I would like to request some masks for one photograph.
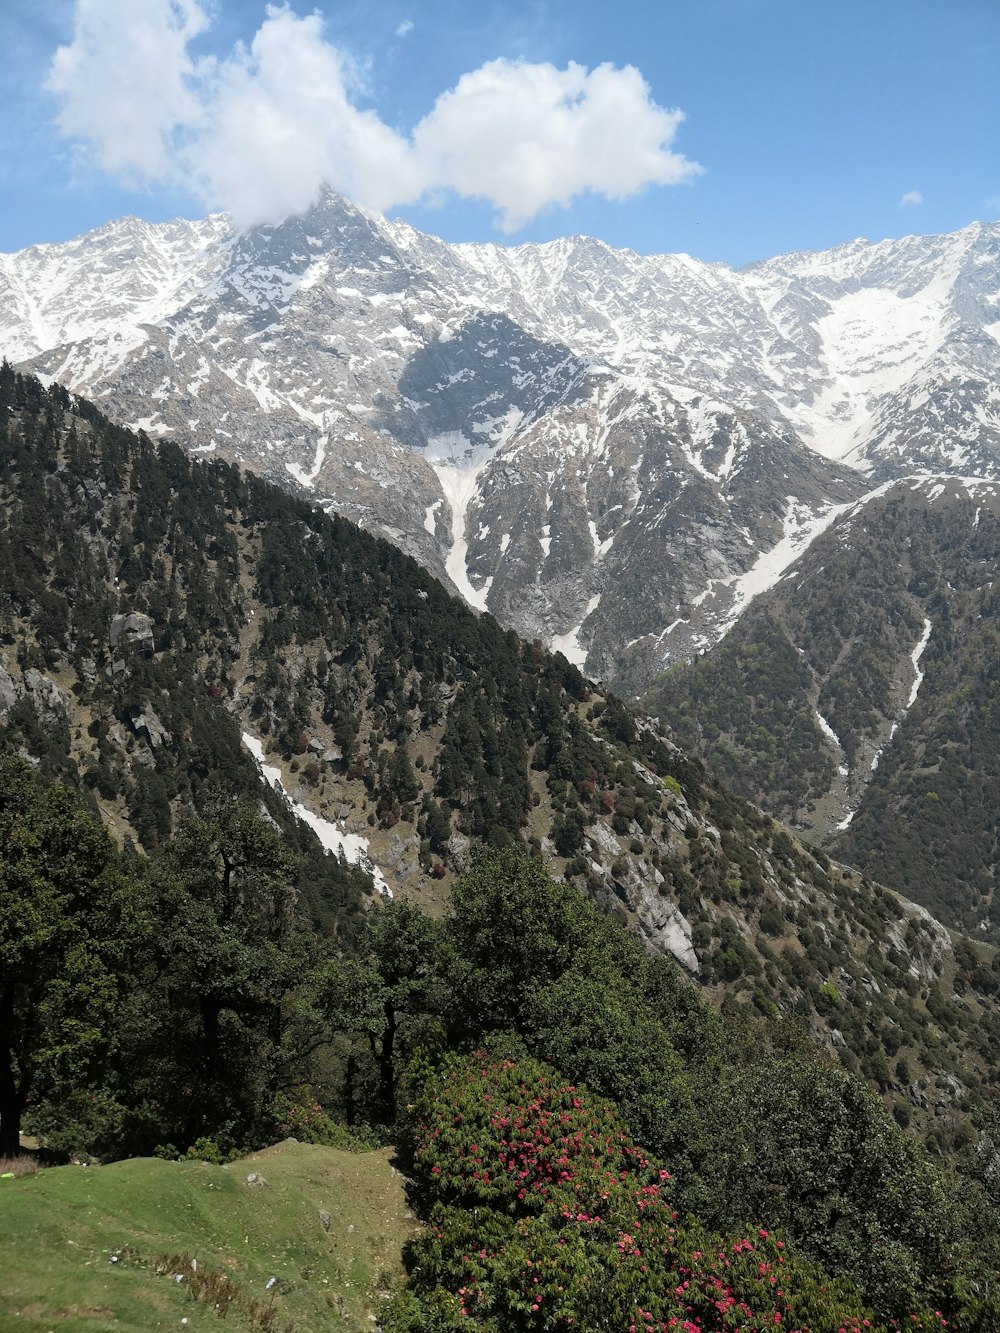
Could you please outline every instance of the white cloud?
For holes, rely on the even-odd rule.
[[[414,28],[414,24],[412,20],[406,19],[395,29],[395,34],[398,38],[402,38],[408,35]]]
[[[195,0],[134,0],[126,6],[105,0],[76,0],[74,37],[71,45],[59,47],[53,59],[46,86],[62,100],[58,124],[65,135],[90,142],[100,166],[111,173],[161,180],[173,169],[176,132],[197,123],[203,110],[193,87],[197,70],[187,51],[190,40],[209,25],[205,13]]]
[[[1000,215],[1000,194],[986,198],[983,202],[984,209],[989,212]]]
[[[228,209],[242,226],[275,220],[310,207],[326,182],[357,201],[375,206],[420,196],[420,184],[407,142],[369,111],[358,109],[350,99],[357,79],[343,54],[322,39],[319,16],[297,17],[288,10],[271,8],[248,50],[240,49],[218,66],[208,95],[205,127],[187,153],[196,186],[207,204]],[[391,181],[399,198],[385,199],[386,185]]]
[[[898,204],[899,207],[915,206],[923,204],[924,200],[922,193],[916,190],[905,192],[901,197]]]
[[[651,100],[650,90],[637,69],[604,64],[591,71],[572,62],[564,71],[552,65],[495,60],[462,77],[454,89],[440,96],[431,112],[414,128],[414,153],[428,176],[428,188],[450,187],[460,194],[488,199],[499,210],[502,229],[517,230],[549,204],[565,205],[582,192],[590,191],[621,200],[651,184],[676,185],[702,169],[669,149],[684,113],[664,110]]]
[[[242,226],[277,220],[310,207],[326,184],[379,211],[449,191],[491,202],[503,230],[516,230],[549,205],[564,205],[586,191],[621,200],[653,184],[669,185],[691,178],[702,170],[671,148],[684,114],[657,106],[638,69],[605,64],[593,69],[495,60],[460,78],[406,137],[357,104],[359,81],[350,57],[324,39],[320,16],[297,17],[287,6],[270,6],[249,48],[240,45],[222,59],[192,60],[188,44],[209,25],[198,0],[130,0],[125,20],[120,0],[76,0],[74,41],[56,51],[48,84],[61,100],[59,125],[65,135],[89,143],[99,166],[110,172],[189,187],[209,206],[226,208]]]

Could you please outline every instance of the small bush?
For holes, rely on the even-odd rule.
[[[428,1226],[409,1254],[410,1287],[393,1300],[382,1323],[392,1333],[479,1328],[516,1333],[600,1329],[718,1333],[738,1329],[748,1333],[777,1328],[847,1333],[896,1329],[874,1320],[851,1287],[796,1256],[764,1228],[754,1228],[728,1238],[712,1235],[691,1219],[680,1221],[669,1200],[669,1173],[634,1143],[612,1106],[534,1060],[492,1059],[480,1053],[465,1059],[450,1058],[425,1084],[415,1106],[409,1145],[415,1186],[427,1209]],[[923,1310],[905,1325],[941,1328],[941,1320]]]

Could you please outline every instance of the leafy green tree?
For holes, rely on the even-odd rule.
[[[322,1003],[331,1029],[357,1034],[367,1043],[377,1071],[376,1116],[381,1124],[392,1124],[396,1117],[396,1091],[401,1063],[400,1043],[421,1019],[438,1013],[443,1006],[444,990],[440,972],[440,926],[407,899],[398,899],[373,906],[359,937],[357,955],[345,962],[330,964]]]
[[[260,1130],[277,1085],[288,995],[308,967],[308,947],[295,913],[294,860],[279,834],[244,802],[219,802],[209,817],[188,820],[149,867],[148,885],[158,930],[146,982],[135,998],[133,1059],[146,1073],[145,1097],[150,1125],[165,1114],[173,1133],[190,1138],[217,1132],[241,1142]]]
[[[529,1023],[527,1008],[534,990],[547,986],[570,968],[595,924],[595,912],[579,890],[552,880],[542,862],[512,848],[478,853],[469,869],[454,886],[446,920],[447,934],[455,955],[456,1027],[476,1033],[507,1030],[524,1034]]]
[[[793,1237],[803,1252],[856,1282],[882,1313],[902,1310],[924,1298],[954,1309],[960,1203],[952,1181],[934,1165],[918,1143],[895,1124],[877,1097],[855,1076],[817,1061],[776,1056],[728,1069],[718,1129],[717,1162],[723,1173],[716,1186],[711,1224],[725,1228],[752,1217]]]
[[[79,1123],[80,1112],[102,1080],[115,1046],[117,1013],[130,955],[144,936],[144,924],[136,883],[119,870],[109,836],[78,795],[61,784],[42,788],[21,761],[0,757],[0,1155],[17,1153],[22,1117],[29,1102],[45,1111],[61,1108],[55,1119],[67,1141],[99,1132],[100,1125]]]

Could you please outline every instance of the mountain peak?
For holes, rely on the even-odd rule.
[[[782,256],[737,270],[684,255],[642,256],[584,236],[526,245],[451,245],[358,207],[328,189],[304,215],[235,235],[226,217],[153,225],[128,218],[70,244],[6,257],[0,265],[0,345],[9,358],[95,395],[124,421],[261,471],[388,537],[526,636],[547,639],[593,673],[639,688],[666,665],[713,643],[732,616],[839,507],[888,478],[922,472],[1000,475],[1000,353],[996,229],[974,226],[948,236],[850,242],[829,251]]]

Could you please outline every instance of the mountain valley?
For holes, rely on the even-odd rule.
[[[997,554],[1000,549],[1000,484],[975,479],[927,478],[903,481],[844,513],[775,586],[757,600],[729,636],[702,658],[666,673],[648,703],[670,722],[672,733],[738,791],[789,822],[830,851],[918,899],[952,924],[995,938],[994,889],[1000,802],[996,765]]]

